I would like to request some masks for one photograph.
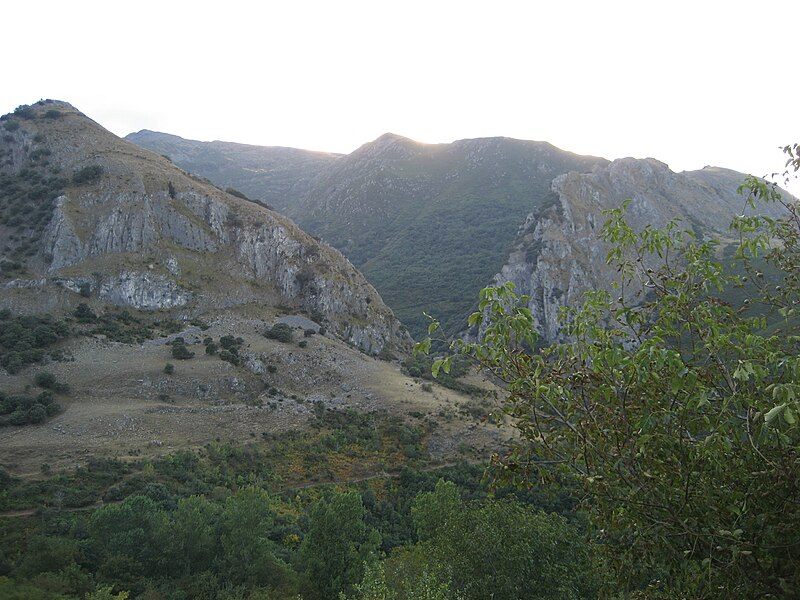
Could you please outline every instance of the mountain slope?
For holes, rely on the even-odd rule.
[[[252,202],[236,198],[177,169],[170,161],[119,139],[65,103],[44,101],[4,117],[0,153],[2,182],[3,238],[10,240],[3,250],[4,280],[0,294],[2,304],[20,310],[67,310],[87,295],[95,302],[149,310],[176,309],[193,317],[247,304],[257,311],[283,305],[325,320],[331,333],[369,353],[409,343],[398,322],[375,291],[339,252],[311,238],[287,219]]]
[[[525,215],[546,203],[552,177],[572,169],[585,170],[603,160],[570,154],[545,143],[499,138],[465,140],[446,145],[426,146],[388,134],[340,161],[313,182],[301,214],[294,215],[297,221],[344,251],[354,261],[415,335],[423,334],[428,323],[422,312],[437,315],[448,333],[458,330],[472,309],[477,294],[501,264]]]
[[[569,173],[556,178],[552,183],[553,205],[546,210],[531,212],[521,228],[506,263],[495,277],[494,283],[514,282],[518,293],[530,296],[529,306],[538,324],[538,329],[543,342],[557,341],[563,337],[557,316],[561,307],[581,305],[584,292],[593,289],[609,289],[617,274],[614,267],[607,265],[605,259],[609,247],[596,237],[606,220],[602,211],[619,206],[625,199],[632,199],[626,215],[630,225],[638,231],[648,226],[660,228],[673,219],[680,219],[683,227],[693,230],[700,238],[717,239],[725,243],[731,241],[730,221],[744,210],[744,199],[735,191],[747,176],[731,170],[709,167],[698,171],[674,173],[665,164],[653,159],[625,158],[595,169],[589,173]],[[759,206],[760,211],[775,217],[781,214],[777,206]],[[629,289],[632,296],[640,290]]]
[[[305,179],[312,169],[308,169],[282,200],[270,200],[303,228],[319,236],[343,252],[368,278],[415,336],[423,333],[428,323],[422,311],[437,315],[450,333],[459,329],[473,306],[477,293],[501,267],[520,224],[528,213],[548,202],[550,185],[554,176],[573,170],[584,171],[606,160],[567,153],[546,143],[500,138],[464,140],[450,144],[426,145],[392,134],[386,134],[346,156],[331,161],[310,180]],[[275,185],[268,182],[269,172],[262,170],[261,190],[245,187],[251,181],[244,177],[224,181],[259,198],[267,198]],[[219,183],[214,169],[173,156],[177,163]],[[136,133],[128,138],[154,149],[154,142]]]
[[[284,214],[305,192],[307,183],[316,175],[336,161],[340,155],[281,147],[265,147],[219,141],[205,142],[189,140],[174,135],[144,130],[125,136],[126,140],[166,157],[185,170],[203,176],[223,188],[235,188],[249,197],[264,202]]]

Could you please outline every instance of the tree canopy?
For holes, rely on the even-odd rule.
[[[535,351],[536,334],[532,315],[511,284],[482,290],[479,310],[469,321],[482,325],[485,336],[478,342],[455,341],[452,348],[475,359],[508,392],[503,407],[522,435],[514,451],[496,461],[503,474],[519,484],[538,479],[576,478],[584,488],[594,534],[614,571],[616,588],[647,597],[788,597],[800,589],[800,463],[798,456],[800,395],[800,338],[797,334],[800,263],[800,213],[793,199],[783,198],[775,185],[751,177],[742,185],[743,213],[731,225],[737,241],[733,261],[725,264],[719,244],[698,238],[675,221],[663,229],[633,230],[625,220],[625,205],[610,211],[600,237],[609,244],[608,260],[620,273],[612,292],[592,290],[581,307],[564,309],[561,316],[570,341]],[[787,210],[783,219],[771,219],[758,214],[759,202],[781,202]],[[797,146],[787,147],[789,171],[798,170]],[[448,369],[448,357],[435,361],[434,368]],[[430,349],[430,339],[420,344],[420,349]]]

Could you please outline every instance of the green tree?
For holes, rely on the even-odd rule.
[[[365,567],[365,573],[362,582],[355,585],[353,594],[349,597],[343,594],[339,597],[343,600],[394,600],[461,600],[462,597],[451,590],[449,583],[441,581],[437,576],[428,571],[423,570],[419,576],[409,579],[387,578],[384,563],[374,563]]]
[[[187,576],[193,573],[210,569],[214,558],[218,550],[217,525],[220,511],[217,506],[200,496],[192,496],[178,501],[176,510],[172,512],[170,529],[173,543],[172,549],[176,570],[180,575]]]
[[[449,519],[453,517],[462,510],[463,505],[456,485],[452,482],[439,479],[433,492],[422,493],[418,494],[413,503],[411,511],[417,534],[419,540],[424,541],[436,537],[438,531],[446,525]]]
[[[273,529],[275,516],[270,504],[269,495],[262,489],[252,486],[241,489],[234,495],[226,499],[219,520],[219,535],[221,550],[217,563],[230,582],[235,584],[266,585],[277,587],[284,585],[288,576],[288,570],[285,564],[276,556],[277,546],[269,537]],[[195,504],[194,509],[202,510],[199,504]]]
[[[113,587],[105,587],[99,588],[93,593],[89,594],[86,598],[86,600],[126,600],[129,596],[129,592],[121,592],[117,594],[113,594]]]
[[[106,573],[116,573],[120,568],[129,576],[147,576],[161,572],[166,568],[169,558],[166,554],[170,537],[166,515],[153,500],[144,496],[131,496],[121,503],[107,505],[94,512],[89,521],[89,531],[93,545],[106,569]]]
[[[721,254],[715,242],[697,240],[674,222],[661,231],[650,227],[636,233],[626,224],[624,207],[611,211],[600,236],[611,246],[607,259],[618,267],[620,299],[600,289],[589,293],[583,307],[565,310],[561,317],[572,341],[533,352],[536,340],[532,315],[508,285],[481,291],[480,311],[470,318],[472,324],[482,323],[486,336],[478,343],[455,342],[456,349],[470,356],[508,388],[506,410],[520,431],[521,444],[502,463],[504,472],[519,483],[541,478],[575,477],[585,489],[592,522],[623,589],[651,597],[792,597],[800,587],[800,466],[798,462],[800,378],[800,339],[797,335],[800,220],[796,204],[783,200],[775,187],[751,177],[742,188],[749,212],[736,219],[738,270],[753,276],[731,275],[716,258]],[[774,221],[754,213],[756,199],[785,203],[787,217]],[[780,275],[771,283],[755,266],[764,257]],[[748,298],[739,309],[726,301],[732,290]],[[642,290],[638,304],[624,302],[629,290]],[[791,154],[789,164],[795,171],[799,164]],[[447,369],[446,357],[433,366]]]
[[[445,510],[436,510],[442,520],[428,540],[421,543],[422,552],[429,562],[427,573],[435,575],[440,581],[450,581],[452,586],[467,599],[526,600],[593,598],[597,596],[597,587],[590,555],[591,548],[576,528],[557,515],[549,515],[513,501],[491,500],[452,504],[438,484],[436,492],[421,495],[415,503],[415,521],[420,517],[429,518],[435,511],[419,511],[421,504],[431,508],[435,499],[446,501],[437,503]]]
[[[373,561],[381,540],[379,533],[365,524],[365,511],[361,497],[356,491],[343,493],[336,493],[326,499],[321,500],[313,506],[309,515],[309,526],[300,548],[301,560],[311,580],[316,587],[320,598],[336,598],[340,592],[349,592],[354,584],[360,582],[363,576],[365,563]]]

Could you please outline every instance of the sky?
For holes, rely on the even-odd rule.
[[[0,12],[0,114],[47,97],[67,101],[120,137],[145,128],[199,140],[220,140],[347,153],[389,131],[429,144],[491,135],[547,141],[563,149],[613,159],[627,156],[659,158],[677,172],[714,164],[761,176],[784,168],[781,146],[800,141],[800,79],[796,46],[800,21],[800,3],[795,0],[592,1],[552,0],[511,1],[385,0],[139,1],[39,0],[34,3],[12,2]],[[800,195],[800,184],[789,189]]]

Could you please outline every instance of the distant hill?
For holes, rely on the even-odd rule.
[[[448,332],[455,333],[473,308],[477,293],[501,267],[526,215],[553,201],[549,186],[555,176],[571,171],[585,171],[608,162],[600,158],[580,156],[560,150],[547,143],[498,138],[463,140],[450,144],[426,145],[389,133],[343,157],[328,156],[312,163],[306,155],[282,153],[282,160],[298,162],[280,169],[258,168],[255,163],[240,163],[238,172],[231,167],[230,154],[219,159],[225,161],[225,177],[220,176],[221,167],[208,165],[189,157],[190,151],[209,158],[215,143],[177,142],[175,136],[131,134],[128,138],[158,152],[166,151],[175,163],[221,185],[229,185],[270,202],[304,228],[339,248],[366,276],[415,336],[423,333],[427,324],[423,311],[438,316]],[[287,173],[300,173],[292,186],[285,183]],[[287,191],[281,200],[273,194],[279,187]],[[274,156],[278,149],[262,148],[265,155]],[[251,173],[258,171],[258,186]]]
[[[205,177],[223,189],[234,188],[252,199],[260,201],[284,213],[305,193],[307,183],[316,175],[334,162],[341,155],[280,147],[265,147],[218,141],[204,142],[189,140],[173,135],[144,130],[125,136],[126,140],[166,157],[185,170]]]

